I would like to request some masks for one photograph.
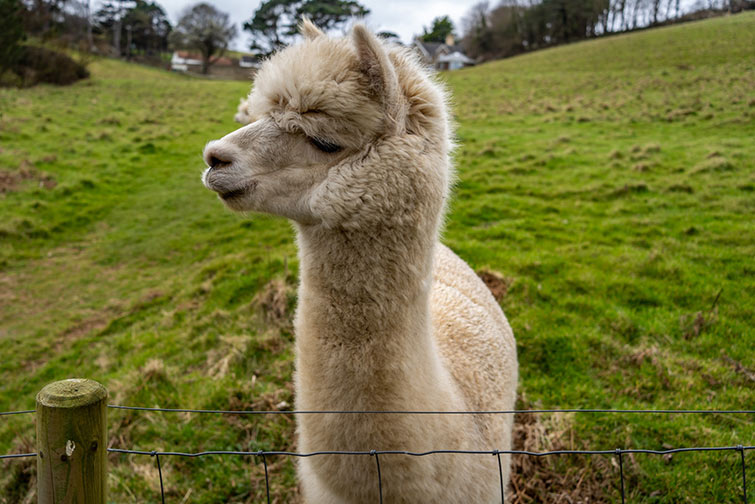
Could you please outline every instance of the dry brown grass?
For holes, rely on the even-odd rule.
[[[274,278],[264,286],[255,298],[253,303],[261,312],[264,323],[270,327],[288,330],[292,329],[293,315],[289,301],[295,294],[295,290],[293,286],[289,285],[286,278]]]
[[[5,459],[0,464],[0,504],[31,504],[37,502],[36,489],[36,457],[31,457],[19,459]],[[16,438],[11,453],[32,453],[36,451],[33,440],[24,436]]]
[[[540,457],[520,455],[512,457],[511,484],[506,501],[514,504],[537,503],[562,504],[591,504],[615,501],[615,478],[616,468],[605,456],[567,455],[559,455]],[[573,424],[574,416],[568,413],[548,415],[530,414],[516,416],[513,437],[513,449],[518,450],[538,452],[560,450],[583,449],[575,435]]]

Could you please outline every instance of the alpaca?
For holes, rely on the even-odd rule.
[[[242,98],[237,108],[237,112],[234,116],[234,120],[240,124],[245,125],[251,122],[251,118],[248,111],[248,101]]]
[[[514,409],[517,379],[516,347],[512,331],[501,309],[471,268],[438,241],[452,177],[449,155],[451,133],[443,89],[406,49],[389,45],[358,24],[347,38],[331,39],[305,19],[301,27],[304,40],[273,55],[261,68],[244,108],[249,124],[205,146],[203,181],[231,210],[264,212],[289,218],[295,224],[300,261],[300,280],[296,318],[296,408],[302,410],[431,410],[435,411],[506,410]],[[438,449],[473,450],[511,450],[512,415],[323,414],[298,416],[297,430],[299,451],[407,450],[417,452]],[[420,457],[388,453],[380,456],[383,498],[385,503],[478,503],[501,502],[497,457],[487,455],[438,454]],[[375,458],[368,456],[319,455],[299,460],[298,475],[306,503],[352,503],[379,502]],[[502,455],[504,485],[508,482],[510,456]]]

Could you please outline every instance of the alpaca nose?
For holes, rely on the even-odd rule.
[[[221,169],[230,166],[233,162],[233,156],[228,152],[220,148],[212,142],[205,149],[203,155],[205,163],[212,169]]]
[[[211,156],[210,157],[209,166],[214,169],[223,167],[231,164],[231,160],[222,159],[217,156],[213,155]]]

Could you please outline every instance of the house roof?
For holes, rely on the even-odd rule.
[[[464,48],[459,44],[457,44],[450,46],[444,43],[434,42],[427,42],[423,41],[419,38],[415,38],[415,44],[428,56],[433,57],[440,52],[445,54],[457,52],[464,54]]]

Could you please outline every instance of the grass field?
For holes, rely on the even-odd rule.
[[[501,301],[519,342],[521,407],[742,409],[755,407],[755,61],[755,12],[561,47],[443,75],[452,91],[458,130],[458,183],[443,239],[476,269],[501,272],[507,290]],[[72,377],[92,377],[109,387],[111,403],[174,408],[287,409],[292,403],[292,317],[298,266],[291,227],[282,219],[231,215],[200,183],[202,146],[236,127],[230,118],[249,84],[194,79],[104,59],[91,65],[92,79],[67,88],[0,89],[0,411],[33,408],[36,391],[50,381]],[[520,419],[517,431],[519,447],[593,449],[755,445],[755,418],[751,415],[559,415]],[[180,451],[294,449],[294,419],[110,411],[110,447]],[[738,452],[626,457],[627,499],[631,503],[741,502],[741,472]],[[617,502],[619,478],[611,457],[516,460],[515,502]],[[168,501],[186,503],[263,502],[265,477],[260,461],[241,457],[162,458]],[[159,486],[154,458],[111,454],[110,497],[113,503],[158,502]],[[0,504],[33,502],[34,458],[0,462]],[[0,417],[0,453],[34,451],[33,416]],[[270,458],[272,495],[280,502],[295,501],[297,494],[292,460]],[[755,481],[754,453],[749,451],[748,481]]]

